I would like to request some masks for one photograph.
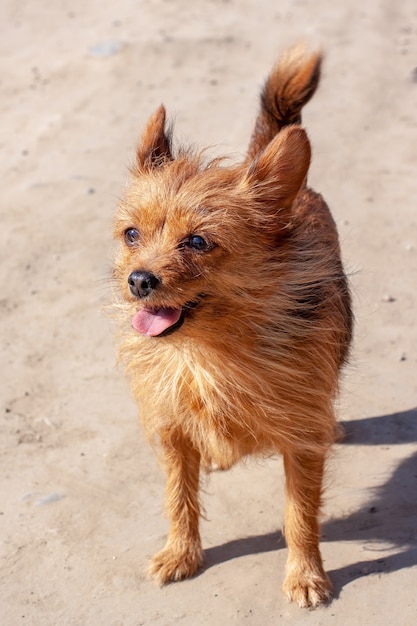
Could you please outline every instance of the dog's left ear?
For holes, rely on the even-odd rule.
[[[162,104],[151,117],[142,135],[136,154],[138,168],[141,170],[148,170],[158,167],[168,160],[172,160],[171,145],[171,133],[165,129],[166,113],[165,107]]]
[[[311,147],[306,133],[300,126],[289,126],[280,131],[259,155],[250,164],[245,176],[244,183],[252,188],[252,191],[259,202],[263,204],[266,212],[272,211],[276,214],[277,209],[289,209],[298,193],[306,178],[311,158]]]

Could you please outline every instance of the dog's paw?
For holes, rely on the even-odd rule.
[[[194,575],[202,565],[203,561],[203,553],[201,548],[195,549],[195,548],[184,551],[178,551],[173,547],[167,546],[153,557],[150,562],[148,570],[149,575],[157,584],[162,585],[169,582],[179,581]]]
[[[300,608],[316,607],[330,600],[332,593],[332,585],[326,574],[322,571],[309,570],[305,569],[297,572],[289,572],[285,580],[283,587],[284,592],[290,602],[296,602]]]

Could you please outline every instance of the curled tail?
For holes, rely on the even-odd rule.
[[[308,54],[302,46],[298,45],[290,49],[281,57],[269,76],[261,93],[261,104],[247,153],[247,160],[255,158],[284,126],[301,123],[301,110],[314,94],[319,82],[322,56],[319,52]]]

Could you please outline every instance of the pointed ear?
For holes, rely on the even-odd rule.
[[[165,160],[172,160],[171,147],[171,133],[165,130],[166,113],[165,108],[162,104],[151,117],[143,133],[136,153],[137,159],[137,164],[140,169],[151,169],[160,166]]]
[[[253,160],[247,171],[245,183],[251,186],[255,195],[259,201],[265,204],[265,209],[276,213],[277,209],[290,208],[306,177],[310,163],[311,153],[310,144],[306,133],[300,126],[289,126],[281,130],[259,155]]]

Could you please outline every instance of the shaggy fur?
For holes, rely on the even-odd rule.
[[[284,591],[301,606],[315,606],[331,597],[331,584],[323,569],[319,548],[319,514],[325,458],[337,434],[333,403],[338,390],[339,370],[346,360],[351,338],[352,319],[349,291],[341,260],[335,225],[323,198],[305,185],[310,159],[310,145],[305,131],[299,126],[301,109],[315,91],[319,80],[321,57],[296,48],[287,52],[273,70],[261,94],[261,106],[245,161],[227,168],[221,159],[207,162],[201,154],[180,148],[174,155],[170,133],[166,128],[164,107],[160,107],[149,121],[139,145],[130,184],[115,216],[115,236],[121,243],[114,271],[120,290],[118,305],[121,322],[121,358],[125,363],[147,436],[159,443],[167,473],[166,507],[171,523],[167,545],[151,560],[150,573],[160,584],[192,576],[204,562],[199,527],[199,469],[228,468],[247,455],[283,454],[286,477],[285,535],[289,551]]]

